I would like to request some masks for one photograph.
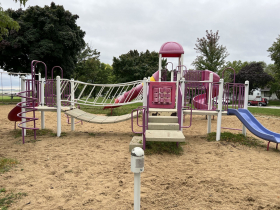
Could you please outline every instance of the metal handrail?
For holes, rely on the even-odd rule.
[[[192,110],[193,110],[191,105],[190,110],[191,110],[190,119],[190,125],[188,126],[182,126],[181,124],[181,128],[190,128],[192,124]],[[189,106],[183,106],[185,107],[181,107],[184,108],[189,108]]]
[[[131,115],[131,128],[133,133],[140,134],[144,134],[145,130],[145,129],[147,126],[145,124],[145,111],[146,107],[141,108],[143,109],[139,108],[132,110]],[[136,111],[137,111],[137,124],[138,126],[143,128],[142,132],[135,132],[133,129],[133,112]],[[140,110],[144,110],[143,113],[144,111],[143,118],[143,125],[141,126],[138,125],[138,111]]]
[[[139,125],[138,121],[139,123],[138,118],[138,112],[139,110],[137,110],[137,125],[140,127],[143,127],[144,126],[142,122],[142,125]],[[137,109],[141,109],[139,108],[142,107],[143,109],[146,108],[147,110],[147,107],[145,106],[139,106],[139,107],[137,107]],[[143,114],[145,114],[144,112]],[[146,111],[146,113],[147,113],[147,112]]]

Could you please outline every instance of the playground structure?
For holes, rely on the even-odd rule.
[[[18,100],[18,98],[16,98],[17,94],[21,89],[21,83],[20,76],[27,76],[32,74],[30,73],[24,73],[6,72],[0,72],[0,102],[4,104],[5,103],[9,103],[15,101],[13,100]],[[19,113],[21,109],[17,106],[13,108],[8,115],[8,119],[15,122],[15,130],[16,128],[16,122],[21,121],[21,118],[17,116],[17,113]]]
[[[250,126],[251,121],[255,121],[252,116],[247,115],[242,117],[235,112],[228,108],[243,110],[247,110],[249,83],[247,80],[245,84],[231,83],[226,83],[215,73],[208,70],[188,70],[183,64],[183,57],[184,51],[181,45],[175,42],[167,42],[160,47],[159,55],[159,70],[154,73],[150,78],[144,78],[144,80],[118,84],[92,84],[63,78],[63,70],[57,66],[52,69],[52,79],[41,78],[40,73],[37,81],[35,71],[37,64],[44,65],[45,71],[45,75],[47,75],[47,68],[44,62],[38,61],[32,61],[31,66],[31,79],[25,79],[25,76],[21,77],[21,91],[18,96],[22,97],[22,102],[17,105],[22,110],[16,115],[23,120],[18,126],[22,128],[23,144],[26,133],[26,129],[34,130],[34,138],[36,138],[36,122],[35,111],[41,111],[41,128],[45,129],[44,116],[45,111],[57,111],[57,136],[61,136],[61,113],[62,111],[71,117],[71,131],[75,130],[75,119],[93,123],[114,123],[126,120],[131,119],[131,126],[134,133],[133,117],[137,117],[137,126],[142,127],[141,136],[135,136],[132,140],[131,149],[135,146],[139,146],[140,141],[144,150],[146,146],[146,141],[159,141],[184,142],[185,140],[182,130],[191,127],[193,115],[208,115],[207,128],[207,133],[211,133],[211,116],[217,116],[217,123],[216,140],[220,141],[222,115],[234,114],[240,119],[243,124],[243,129],[229,128],[223,128],[227,129],[242,130],[243,134],[246,135],[246,130],[245,126],[254,134],[261,138],[268,140],[268,148],[271,141],[277,144],[276,149],[280,140],[278,135],[272,137],[275,133],[269,131],[258,126]],[[107,117],[87,113],[76,108],[77,105],[92,106],[100,106],[106,108],[113,108],[134,103],[142,103],[143,105],[134,110],[129,114],[121,116],[111,116]],[[177,68],[171,71],[171,81],[163,81],[161,59],[170,57],[178,58],[178,63]],[[150,116],[150,113],[167,111],[176,113],[176,116]],[[190,115],[190,122],[188,126],[183,126],[183,120],[185,115]],[[61,76],[53,77],[53,69],[58,67],[61,71]],[[140,111],[142,114],[142,125],[139,125]],[[28,112],[32,112],[32,117],[25,117]],[[32,124],[32,126],[27,126],[27,123]],[[229,99],[232,103],[229,106]]]

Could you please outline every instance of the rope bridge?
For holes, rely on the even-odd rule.
[[[143,90],[142,85],[143,81],[141,80],[126,83],[112,84],[95,84],[87,83],[79,81],[64,79],[60,79],[60,88],[61,100],[62,104],[66,102],[67,103],[77,104],[91,106],[102,106],[106,108],[111,108],[117,107],[123,105],[131,104],[141,102],[143,101]]]

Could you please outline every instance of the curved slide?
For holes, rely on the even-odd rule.
[[[196,96],[193,99],[193,104],[195,108],[204,110],[208,110],[208,95],[209,83],[203,83],[203,85],[206,89],[206,93]],[[220,78],[219,75],[213,72],[208,70],[204,70],[202,74],[202,81],[203,81],[209,80],[210,74],[211,73],[213,73],[213,82],[219,82]],[[217,96],[219,91],[218,88],[219,87],[213,87],[212,96],[213,98]]]
[[[228,115],[236,115],[240,121],[244,124],[249,131],[258,137],[268,141],[271,142],[280,143],[280,134],[278,133],[273,132],[265,128],[247,109],[237,109],[239,110],[233,109],[228,109]]]
[[[8,117],[8,119],[11,121],[21,121],[21,117],[17,116],[17,113],[18,115],[21,111],[21,107],[16,106],[9,112]]]
[[[17,115],[21,112],[21,107],[17,106],[15,106],[9,113],[8,115],[8,119],[11,121],[20,121],[23,119]],[[35,106],[38,106],[38,103],[35,103]],[[32,106],[31,103],[30,106]]]

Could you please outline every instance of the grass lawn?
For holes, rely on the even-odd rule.
[[[140,106],[142,106],[142,103],[134,103],[136,104],[131,104],[122,106],[114,109],[112,109],[112,114],[113,116],[117,116],[131,113],[133,109],[135,109]],[[105,107],[96,107],[92,106],[80,105],[81,110],[94,114],[104,114],[108,116],[111,116],[111,108],[107,109],[102,109]]]
[[[270,102],[269,100],[268,106],[280,106],[280,100],[271,100]]]
[[[242,134],[235,134],[228,132],[222,132],[221,135],[220,141],[236,143],[237,144],[245,145],[250,147],[254,146],[253,147],[259,146],[262,147],[264,146],[261,141],[256,139],[252,137],[245,136]],[[216,142],[216,132],[212,132],[212,133],[207,134],[207,141],[212,142]]]
[[[0,105],[12,104],[16,104],[20,102],[21,101],[21,97],[14,96],[12,100],[11,97],[11,96],[0,95]]]
[[[264,115],[273,116],[280,117],[280,109],[276,109],[264,108],[259,108],[261,107],[256,108],[252,108],[248,107],[248,110],[254,115]]]

